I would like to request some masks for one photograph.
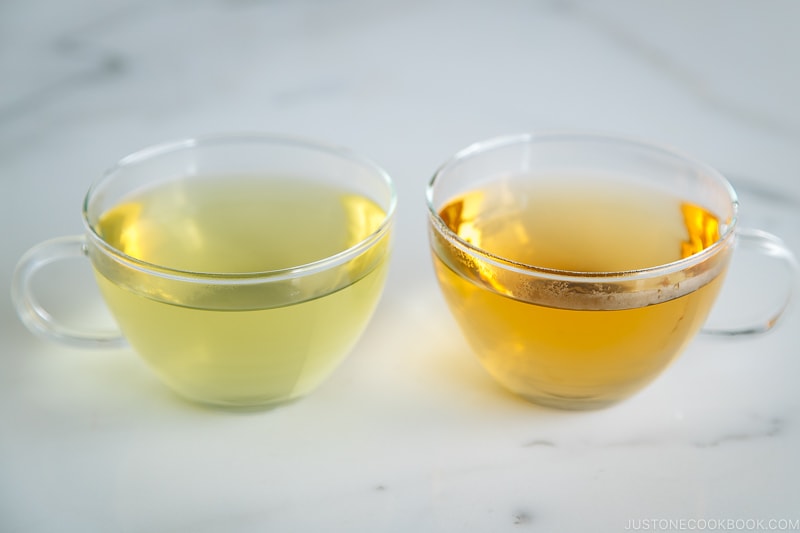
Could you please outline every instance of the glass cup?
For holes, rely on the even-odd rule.
[[[381,295],[389,262],[391,230],[397,197],[390,176],[375,164],[344,149],[288,138],[260,135],[234,135],[185,140],[149,148],[124,158],[88,190],[83,207],[84,234],[40,243],[19,261],[12,285],[12,298],[19,316],[30,330],[46,338],[79,347],[117,347],[129,344],[170,387],[191,400],[229,408],[257,408],[298,398],[315,389],[349,353],[365,328]],[[121,332],[109,335],[69,329],[45,311],[33,295],[32,282],[38,270],[50,262],[78,256],[90,259],[98,286]]]
[[[531,402],[562,409],[591,409],[613,404],[635,393],[658,376],[701,329],[721,288],[734,248],[763,253],[787,266],[787,286],[797,284],[797,261],[781,240],[767,232],[737,228],[737,199],[733,188],[719,172],[675,151],[639,141],[610,136],[564,132],[511,136],[477,143],[456,154],[435,173],[427,189],[430,243],[436,275],[449,308],[483,366],[496,381]],[[789,297],[769,316],[754,325],[714,331],[725,334],[750,334],[770,330],[786,308]]]

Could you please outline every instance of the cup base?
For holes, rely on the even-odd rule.
[[[232,413],[243,413],[241,414],[266,412],[292,404],[303,398],[303,396],[297,396],[255,402],[241,403],[213,401],[195,398],[173,391],[174,395],[184,402],[200,408],[214,411]]]
[[[609,398],[587,397],[562,397],[547,395],[536,395],[515,393],[516,395],[529,402],[542,407],[553,409],[568,411],[584,411],[599,410],[607,408],[622,402],[626,398]]]

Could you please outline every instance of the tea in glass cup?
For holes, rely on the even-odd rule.
[[[629,397],[661,374],[702,327],[721,288],[736,243],[756,249],[768,247],[771,253],[796,271],[794,256],[775,236],[736,228],[737,202],[733,189],[717,171],[676,152],[641,142],[602,135],[557,133],[508,137],[477,143],[456,155],[437,171],[427,190],[430,236],[435,272],[445,298],[458,324],[486,370],[502,385],[532,402],[565,409],[599,408]],[[777,315],[754,327],[728,333],[759,331],[771,327]]]
[[[47,242],[31,250],[20,262],[14,284],[14,297],[19,314],[30,328],[56,340],[82,346],[129,343],[170,387],[189,399],[231,408],[251,408],[284,402],[305,395],[319,385],[348,354],[367,325],[382,291],[390,253],[391,226],[396,199],[390,177],[376,165],[345,150],[288,138],[252,135],[195,139],[154,147],[127,157],[90,188],[84,204],[85,235]],[[123,336],[107,338],[81,332],[64,331],[35,301],[28,285],[39,266],[59,258],[85,254],[91,261],[100,290]]]

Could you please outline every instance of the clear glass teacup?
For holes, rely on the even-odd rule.
[[[723,283],[735,247],[772,256],[787,267],[786,279],[767,281],[785,284],[787,295],[771,314],[758,323],[715,333],[748,334],[770,330],[784,311],[798,278],[796,258],[780,239],[766,232],[741,228],[737,224],[737,196],[728,181],[715,169],[673,150],[640,141],[606,135],[565,132],[510,136],[477,143],[456,154],[436,172],[427,189],[430,243],[436,272],[442,292],[461,330],[487,371],[503,386],[534,403],[565,409],[587,409],[603,407],[629,397],[657,377],[703,327]]]
[[[50,339],[82,348],[130,345],[171,388],[191,400],[231,408],[257,408],[296,399],[315,389],[349,353],[367,325],[382,292],[389,261],[391,231],[397,196],[389,175],[377,165],[345,149],[297,139],[265,135],[231,135],[185,140],[149,148],[124,158],[89,189],[83,207],[84,234],[47,241],[31,249],[18,263],[11,294],[18,314],[31,331]],[[37,272],[47,263],[76,256],[90,259],[99,288],[121,332],[112,335],[73,330],[59,323],[38,302],[31,287]]]

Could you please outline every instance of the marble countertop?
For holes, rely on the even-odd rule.
[[[350,358],[319,391],[301,401],[263,413],[233,414],[200,408],[176,399],[130,351],[84,351],[53,345],[26,332],[5,295],[0,312],[0,533],[345,531],[364,532],[714,530],[800,530],[800,312],[795,311],[771,334],[754,338],[697,338],[678,362],[640,395],[607,410],[575,413],[538,408],[506,393],[491,381],[468,350],[436,287],[425,234],[424,187],[435,168],[455,151],[474,141],[509,133],[561,127],[611,131],[677,146],[724,171],[742,193],[742,219],[780,234],[800,254],[800,31],[800,3],[793,1],[477,1],[41,0],[0,2],[0,190],[2,234],[0,285],[7,296],[15,263],[27,248],[47,238],[81,232],[81,200],[90,183],[119,158],[149,144],[201,134],[255,130],[304,136],[347,146],[381,163],[395,179],[399,196],[395,249],[386,291],[370,327]],[[48,305],[71,321],[107,321],[86,264],[77,261],[46,277]],[[741,283],[757,291],[770,280],[751,276]],[[728,308],[748,303],[733,287]]]

